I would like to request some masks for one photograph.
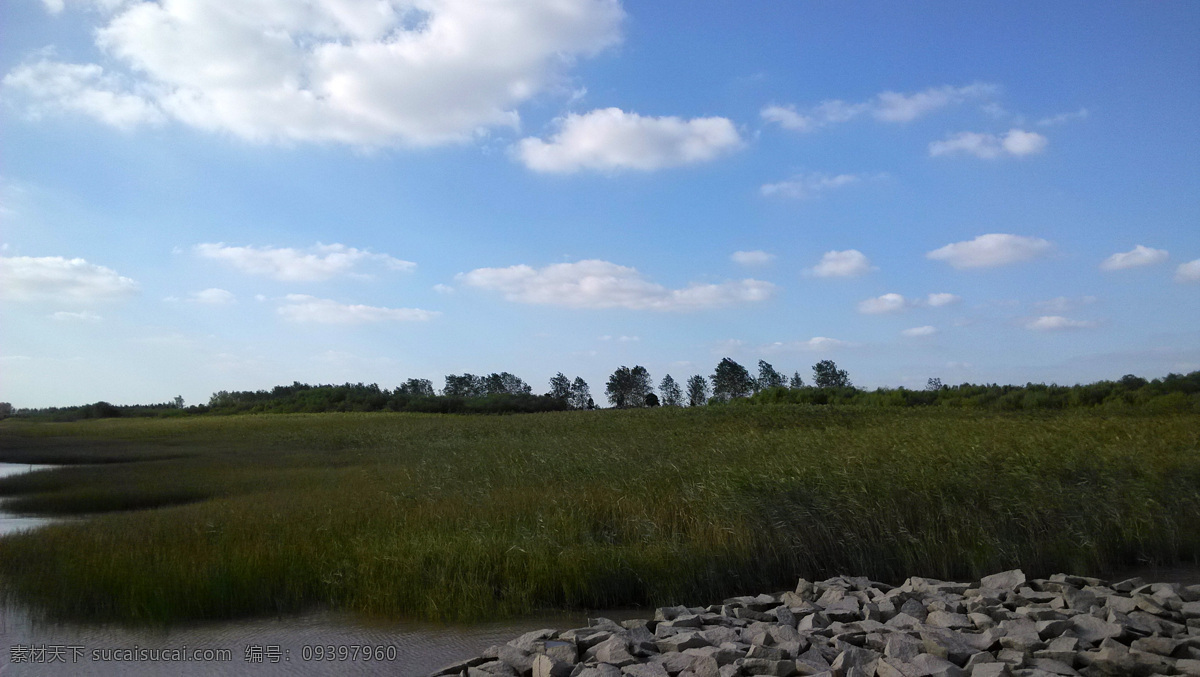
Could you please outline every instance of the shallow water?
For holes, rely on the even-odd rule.
[[[138,677],[156,675],[192,675],[315,676],[352,674],[409,677],[425,675],[449,663],[474,656],[493,644],[504,643],[527,631],[546,627],[566,629],[588,625],[587,614],[558,614],[510,622],[463,626],[416,623],[369,623],[348,615],[327,612],[288,617],[184,626],[163,630],[101,625],[52,624],[38,623],[20,609],[0,607],[0,675],[65,675]],[[152,661],[149,657],[150,650],[226,651],[227,660]],[[13,646],[44,646],[58,658],[54,663],[14,662]],[[342,646],[383,650],[383,660],[338,659],[336,653]],[[104,660],[111,650],[145,651],[141,660],[125,661]],[[617,611],[591,614],[619,618],[645,616],[645,612]],[[332,647],[335,660],[316,660],[316,647]]]
[[[4,511],[2,502],[0,502],[0,536],[11,533],[45,525],[54,522],[53,518],[20,516]],[[52,465],[20,464],[14,463],[0,463],[0,477],[59,467]]]

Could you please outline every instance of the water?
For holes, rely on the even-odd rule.
[[[159,629],[99,624],[53,623],[37,620],[24,608],[0,605],[0,675],[127,677],[214,675],[269,677],[284,676],[385,675],[403,677],[423,676],[449,663],[475,656],[491,645],[504,643],[527,631],[548,627],[562,629],[587,626],[589,613],[561,613],[513,621],[465,626],[423,623],[371,622],[346,614],[328,612],[273,618],[185,625]],[[4,512],[0,503],[0,535],[62,521],[54,518],[26,517]],[[57,466],[0,463],[0,477],[53,468]],[[645,610],[611,610],[589,614],[618,619],[647,616]],[[369,647],[372,656],[363,657]]]
[[[52,522],[52,518],[20,516],[9,513],[3,510],[3,503],[0,503],[0,536],[7,534],[48,524]],[[42,465],[7,463],[0,463],[0,477],[18,474],[57,467],[52,465]]]
[[[546,627],[565,629],[587,625],[587,614],[561,614],[510,622],[463,626],[416,623],[369,623],[347,615],[328,612],[288,617],[193,625],[162,630],[104,625],[56,624],[38,623],[23,611],[9,607],[0,610],[0,673],[6,677],[20,675],[134,677],[165,675],[249,675],[267,677],[290,675],[315,676],[352,674],[409,677],[424,675],[455,661],[475,656],[492,644],[502,644],[527,631]],[[150,661],[150,651],[224,651],[226,660]],[[46,646],[58,659],[53,663],[13,662],[12,646]],[[107,660],[112,650],[143,651],[142,660],[126,661]],[[351,646],[380,652],[383,660],[350,659]],[[335,660],[317,660],[317,647],[332,650]],[[607,612],[592,615],[629,617],[631,612]],[[345,646],[346,657],[339,660],[336,653]]]

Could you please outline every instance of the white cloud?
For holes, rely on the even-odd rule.
[[[961,297],[957,295],[949,293],[932,293],[927,296],[926,302],[929,306],[936,307],[944,306],[956,303],[961,300]]]
[[[1099,265],[1102,270],[1111,271],[1161,263],[1166,261],[1169,253],[1165,250],[1149,248],[1139,244],[1132,251],[1113,254]]]
[[[455,276],[461,283],[469,286],[502,292],[507,300],[523,303],[553,305],[577,308],[624,308],[638,310],[680,311],[703,309],[765,300],[773,293],[774,285],[768,282],[750,279],[713,284],[694,284],[681,289],[670,289],[648,280],[636,269],[600,260],[584,260],[579,262],[553,264],[537,270],[525,264],[503,268],[481,268]]]
[[[70,304],[88,304],[125,298],[137,291],[138,286],[133,280],[119,275],[111,269],[90,263],[81,258],[69,259],[61,257],[0,257],[0,298],[21,302],[46,302]]]
[[[858,250],[853,249],[841,251],[830,251],[823,254],[821,261],[815,266],[806,272],[811,275],[817,277],[855,277],[863,275],[875,269],[871,265],[869,259]]]
[[[579,57],[589,56],[619,41],[624,14],[618,0],[498,0],[486,3],[440,0],[413,2],[281,2],[277,0],[241,0],[233,5],[221,0],[175,0],[167,2],[96,3],[104,24],[94,30],[97,46],[134,81],[126,91],[104,82],[98,89],[111,95],[119,108],[121,96],[141,96],[148,106],[187,125],[258,141],[336,142],[360,146],[423,146],[467,140],[482,130],[518,124],[517,106],[549,88],[566,89],[565,70]],[[80,109],[47,89],[43,77],[29,71],[20,87],[35,98],[34,107]],[[115,116],[103,105],[82,111],[110,121]],[[51,64],[49,68],[95,68],[94,64]]]
[[[1178,282],[1195,282],[1200,281],[1200,259],[1196,259],[1179,265],[1176,270],[1175,279]]]
[[[62,12],[65,6],[64,0],[42,0],[47,12],[51,14],[58,14]]]
[[[436,292],[440,294],[453,294],[455,291],[455,287],[448,285],[439,283],[434,285],[433,285],[432,289]]]
[[[995,96],[999,90],[994,84],[977,83],[961,87],[948,86],[934,87],[912,93],[882,92],[865,103],[849,103],[839,100],[828,100],[801,112],[793,106],[770,105],[762,109],[761,116],[766,121],[775,123],[786,129],[803,132],[814,131],[823,127],[846,122],[862,115],[869,115],[879,121],[898,123],[909,122],[941,108],[971,100],[988,99]]]
[[[201,257],[225,262],[244,273],[265,276],[284,281],[311,281],[328,279],[338,275],[351,274],[362,264],[368,262],[377,262],[392,270],[411,271],[417,264],[397,259],[385,254],[377,254],[339,244],[326,245],[319,244],[305,251],[289,248],[227,246],[223,243],[204,243],[195,246],[195,251]]]
[[[1055,315],[1053,316],[1041,316],[1026,323],[1026,328],[1039,331],[1056,331],[1076,329],[1093,328],[1097,326],[1097,322],[1070,319],[1062,316]]]
[[[52,314],[50,317],[56,321],[65,322],[74,322],[97,323],[103,320],[100,315],[86,311],[77,312],[59,311]]]
[[[1064,113],[1044,118],[1036,122],[1040,126],[1053,126],[1076,120],[1086,119],[1089,115],[1089,111],[1084,107],[1079,110],[1071,113]]]
[[[1045,255],[1052,249],[1052,244],[1044,239],[1010,234],[984,234],[972,240],[953,243],[927,253],[925,258],[943,261],[958,269],[1001,266],[1029,260]]]
[[[14,93],[26,103],[26,114],[36,119],[52,113],[65,111],[87,115],[113,127],[127,130],[143,124],[159,124],[166,119],[158,105],[139,94],[129,91],[120,78],[105,72],[101,66],[94,64],[68,64],[44,60],[20,65],[4,77],[2,83],[5,89]]]
[[[760,352],[767,354],[773,354],[785,352],[825,352],[852,346],[849,342],[833,338],[817,336],[804,341],[782,342],[775,342],[761,347]]]
[[[877,314],[892,313],[902,311],[914,304],[898,293],[888,293],[878,297],[861,301],[858,305],[858,309],[860,313],[869,314]]]
[[[933,335],[938,332],[937,327],[927,325],[906,329],[901,331],[901,334],[907,337],[924,337]]]
[[[785,181],[763,185],[760,189],[761,194],[765,196],[777,196],[796,199],[805,199],[813,197],[822,192],[857,183],[862,177],[850,174],[830,175],[819,173],[810,174],[797,176]]]
[[[570,173],[585,169],[602,171],[635,170],[648,171],[709,161],[742,146],[742,140],[731,120],[719,117],[698,118],[687,120],[676,117],[651,117],[625,112],[617,108],[595,110],[584,114],[570,114],[558,121],[559,129],[548,142],[534,137],[522,139],[514,149],[517,156],[528,168],[541,172]]]
[[[286,302],[277,309],[278,314],[290,321],[302,323],[343,324],[356,324],[385,321],[426,321],[441,314],[437,312],[410,308],[393,308],[343,304],[334,301],[301,294],[288,294],[286,298]]]
[[[1005,155],[1017,157],[1041,153],[1048,144],[1048,140],[1040,134],[1017,129],[1012,129],[1002,137],[993,134],[969,132],[962,132],[949,136],[945,140],[932,142],[929,146],[929,156],[967,154],[986,159],[994,159]]]
[[[207,305],[224,305],[236,302],[235,295],[226,290],[218,288],[211,288],[190,294],[190,300],[196,303]]]
[[[750,266],[760,266],[768,264],[775,259],[775,255],[759,250],[751,251],[736,251],[731,256],[731,260],[739,265]]]
[[[1043,301],[1035,302],[1034,306],[1043,312],[1060,313],[1066,312],[1077,307],[1094,303],[1098,299],[1094,296],[1085,296],[1074,299],[1062,296],[1053,298]]]

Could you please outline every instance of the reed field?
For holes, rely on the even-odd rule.
[[[11,599],[57,618],[167,623],[329,608],[395,618],[466,620],[520,615],[543,609],[710,603],[731,595],[791,588],[797,576],[820,578],[843,572],[895,583],[912,574],[962,581],[1018,565],[1034,576],[1061,571],[1099,575],[1139,563],[1200,563],[1200,414],[1078,411],[999,413],[928,407],[901,409],[783,404],[776,405],[557,412],[506,416],[364,413],[112,419],[59,423],[0,422],[0,462],[88,464],[0,479],[8,511],[87,517],[0,539],[0,585]]]

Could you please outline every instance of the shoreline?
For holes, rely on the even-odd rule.
[[[736,597],[705,607],[665,607],[657,609],[653,619],[618,622],[594,618],[589,626],[567,630],[539,629],[431,673],[431,677],[488,677],[493,675],[547,677],[731,677],[749,675],[844,677],[1044,677],[1052,675],[1200,675],[1200,584],[1150,582],[1136,577],[1114,582],[1057,573],[1047,579],[1028,579],[1020,569],[990,575],[970,584],[912,577],[896,588],[861,577],[839,576],[815,583],[801,578],[794,592]]]

